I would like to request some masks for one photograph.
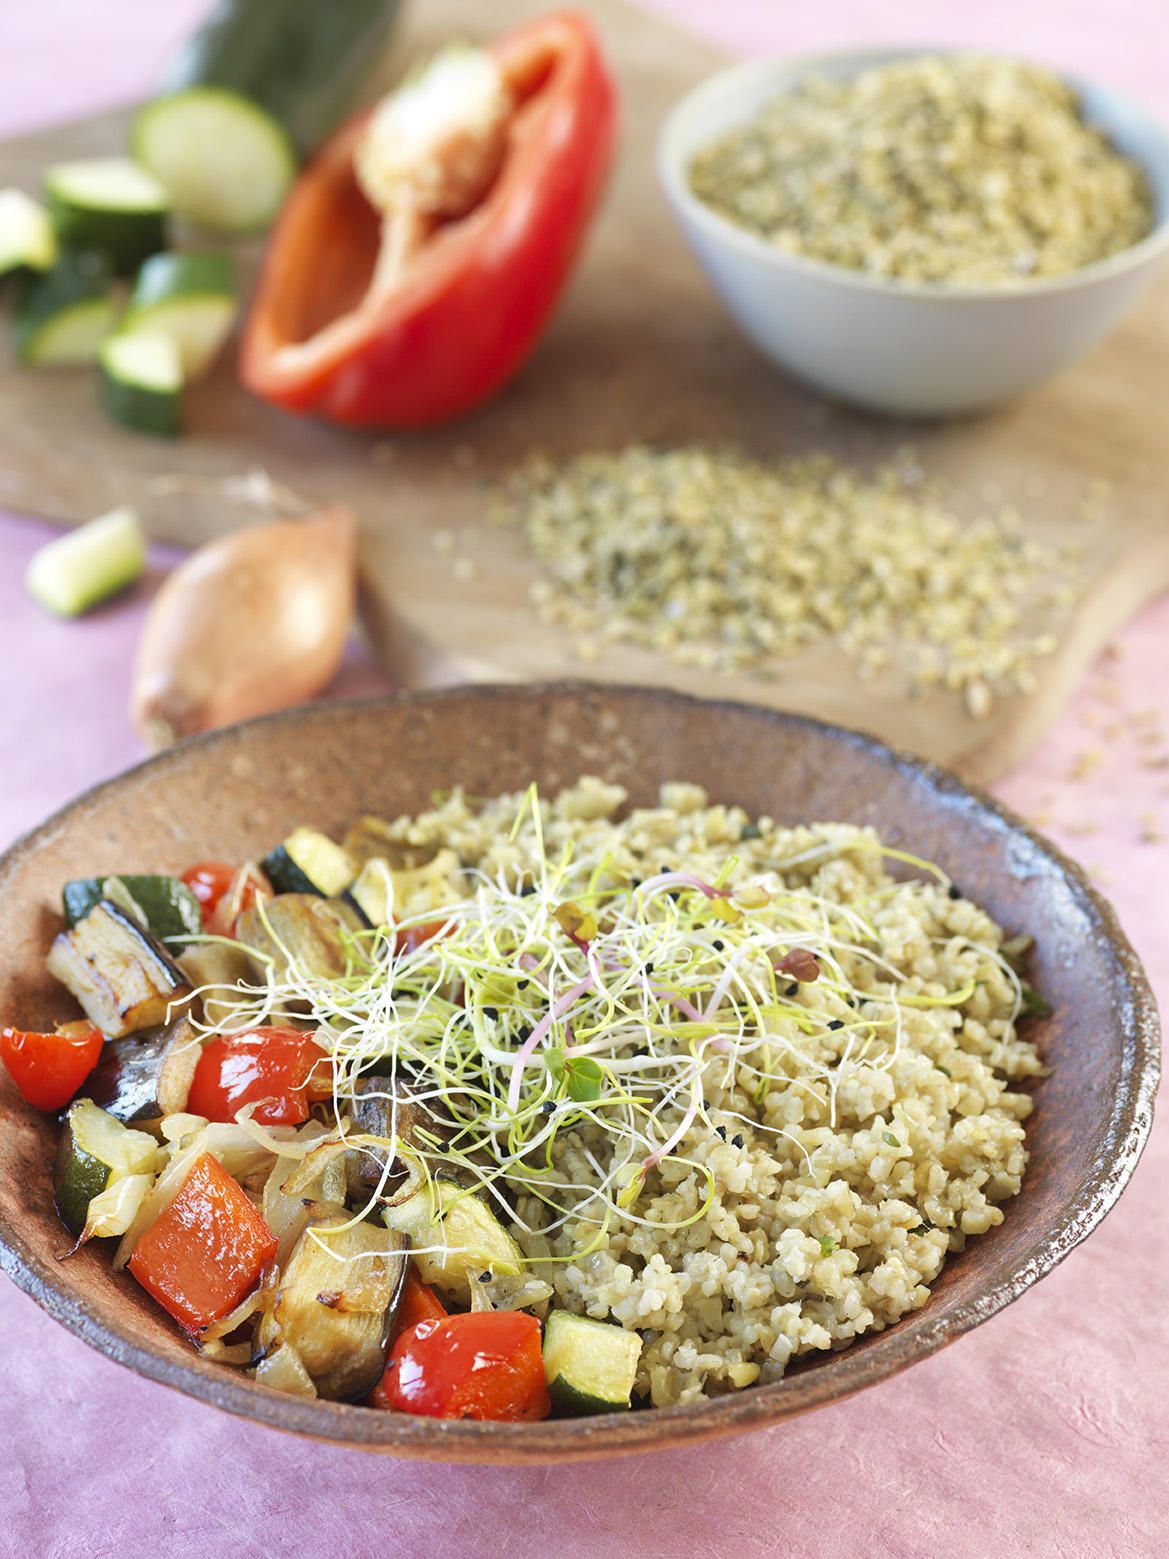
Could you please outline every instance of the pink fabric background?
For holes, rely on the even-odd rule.
[[[876,1391],[802,1421],[733,1443],[605,1466],[517,1471],[412,1466],[318,1447],[243,1424],[133,1377],[80,1344],[7,1283],[0,1285],[0,1552],[9,1555],[428,1555],[789,1554],[805,1559],[866,1552],[894,1559],[984,1559],[987,1555],[1146,1556],[1169,1549],[1164,1470],[1169,1452],[1169,1330],[1165,1187],[1169,1171],[1169,1122],[1162,1120],[1128,1194],[1100,1231],[1037,1289],[962,1343]],[[1169,992],[1169,844],[1169,776],[1169,601],[1161,601],[1125,633],[1040,753],[998,789],[1094,870],[1114,900],[1163,997]],[[150,587],[81,625],[47,621],[19,588],[27,559],[47,533],[32,522],[0,514],[0,846],[79,790],[140,756],[124,712],[130,655]],[[810,8],[766,0],[651,0],[655,7],[744,52],[899,39],[962,40],[1027,52],[1134,87],[1169,111],[1163,44],[1163,0],[981,0],[845,0]],[[142,89],[201,7],[199,0],[43,0],[29,6],[0,2],[0,134],[115,101]],[[383,685],[356,648],[339,683],[349,693]]]

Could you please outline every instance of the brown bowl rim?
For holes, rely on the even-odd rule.
[[[160,1357],[134,1337],[100,1321],[81,1294],[65,1291],[52,1267],[27,1247],[19,1232],[0,1217],[0,1269],[55,1319],[91,1347],[147,1378],[243,1418],[329,1443],[423,1459],[517,1464],[590,1459],[695,1443],[760,1428],[858,1393],[932,1354],[996,1314],[1057,1266],[1105,1217],[1125,1189],[1148,1139],[1160,1069],[1158,1010],[1148,978],[1112,907],[1094,888],[1083,869],[1005,805],[933,762],[891,747],[874,736],[810,717],[729,699],[711,699],[659,688],[568,679],[541,683],[468,685],[298,706],[195,737],[90,787],[16,840],[0,857],[0,894],[14,869],[72,815],[144,770],[163,776],[193,750],[237,743],[257,727],[329,720],[346,711],[440,704],[470,697],[485,701],[558,697],[653,698],[700,710],[745,712],[780,729],[811,728],[861,752],[874,762],[920,780],[937,796],[968,799],[991,829],[1023,838],[1061,873],[1118,966],[1128,997],[1115,1016],[1123,1038],[1121,1082],[1101,1134],[1096,1166],[1037,1245],[989,1288],[911,1334],[891,1328],[867,1351],[843,1350],[777,1383],[695,1403],[616,1414],[528,1423],[444,1421],[371,1411],[357,1405],[295,1399],[193,1356],[188,1364]]]

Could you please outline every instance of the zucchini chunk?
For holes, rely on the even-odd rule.
[[[119,331],[102,343],[99,354],[100,378],[103,404],[112,420],[136,432],[165,437],[179,436],[183,428],[182,405],[183,374],[179,347],[169,335],[153,330]]]
[[[229,336],[236,312],[236,289],[231,256],[219,251],[156,254],[145,263],[138,275],[130,301],[119,328],[119,334],[159,333],[171,340],[177,349],[184,381],[198,378],[208,369]]]
[[[104,257],[89,252],[64,254],[55,268],[37,279],[24,295],[16,317],[16,342],[19,361],[32,366],[79,366],[96,362],[101,344],[113,328],[118,310],[111,291],[110,267]]]
[[[115,1199],[108,1197],[109,1209],[94,1209],[94,1204],[118,1185],[136,1179],[143,1182],[129,1189],[145,1194],[157,1169],[160,1151],[156,1140],[142,1131],[130,1130],[88,1098],[71,1104],[61,1132],[53,1177],[54,1199],[63,1222],[74,1236],[101,1237],[124,1233],[142,1196]]]
[[[120,884],[125,896],[115,898],[127,912],[132,912],[127,897],[138,912],[138,918],[152,936],[173,946],[181,946],[203,929],[201,908],[191,889],[179,879],[160,875],[119,874],[110,876],[76,879],[67,883],[63,891],[63,902],[66,924],[71,928],[87,915],[102,898],[111,896],[110,883]]]
[[[180,971],[158,941],[121,908],[104,898],[71,929],[57,935],[48,954],[47,969],[73,993],[92,1022],[112,1039],[167,1022],[191,993]]]
[[[36,550],[25,577],[25,589],[45,609],[61,617],[75,617],[133,584],[146,569],[146,542],[135,511],[124,505],[55,538]],[[101,896],[99,892],[87,903],[87,908]]]
[[[201,1051],[200,1037],[190,1019],[185,1014],[169,1025],[107,1043],[87,1087],[93,1101],[121,1122],[156,1122],[165,1116],[184,1112]]]
[[[456,894],[452,882],[461,865],[454,851],[443,849],[417,867],[395,867],[385,858],[368,858],[344,896],[354,903],[372,927],[382,927],[409,917],[448,907]]]
[[[320,831],[307,827],[299,827],[280,845],[264,858],[261,867],[278,893],[314,894],[326,898],[336,898],[352,883],[358,872],[358,865],[345,850]]]
[[[364,928],[351,908],[339,900],[322,899],[314,894],[287,893],[246,910],[237,923],[236,935],[239,942],[256,953],[260,982],[265,981],[269,967],[275,979],[280,980],[288,971],[290,960],[305,972],[317,978],[334,979],[343,976],[347,966],[342,934]]]
[[[145,169],[126,158],[96,158],[58,164],[47,169],[44,182],[49,211],[62,246],[106,254],[118,275],[131,275],[146,258],[166,247],[169,201],[164,187]]]
[[[554,1309],[546,1322],[543,1347],[546,1378],[554,1405],[563,1412],[574,1415],[625,1411],[631,1407],[632,1391],[643,1343],[639,1335],[620,1326]]]
[[[391,1330],[408,1268],[408,1242],[401,1234],[364,1222],[348,1227],[348,1215],[343,1214],[316,1220],[300,1236],[280,1280],[275,1303],[261,1325],[259,1340],[265,1354],[279,1346],[292,1347],[319,1395],[328,1400],[349,1401],[362,1399],[382,1378]],[[313,1234],[324,1237],[326,1249]]]
[[[387,1226],[408,1236],[422,1281],[440,1289],[449,1298],[466,1306],[471,1302],[471,1278],[489,1270],[493,1275],[518,1276],[525,1262],[519,1246],[484,1200],[449,1180],[436,1180],[431,1189],[425,1186],[383,1210],[382,1217]]]
[[[0,189],[0,281],[9,276],[43,272],[51,269],[57,258],[57,243],[50,218],[42,206],[20,189]]]

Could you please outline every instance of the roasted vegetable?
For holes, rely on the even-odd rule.
[[[151,1183],[159,1162],[160,1149],[154,1138],[143,1132],[129,1129],[89,1099],[75,1101],[67,1114],[59,1140],[53,1180],[55,1202],[65,1226],[76,1236],[105,1237],[124,1233]]]
[[[327,898],[336,898],[353,882],[359,867],[344,849],[323,833],[310,827],[299,827],[263,859],[262,868],[278,893],[314,894]]]
[[[104,1043],[103,1034],[89,1023],[70,1023],[50,1032],[25,1031],[9,1028],[0,1031],[0,1057],[22,1097],[35,1108],[46,1111],[58,1110],[72,1099],[99,1059]]]
[[[201,1154],[172,1201],[138,1240],[128,1267],[139,1283],[188,1331],[197,1331],[230,1313],[257,1283],[265,1267],[274,1257],[278,1243],[244,1190],[209,1153]]]
[[[347,1185],[350,1199],[363,1205],[382,1183],[387,1163],[391,1166],[383,1194],[387,1196],[406,1168],[399,1156],[402,1146],[413,1146],[418,1128],[434,1124],[427,1110],[400,1084],[380,1076],[363,1076],[354,1081],[350,1106],[353,1133],[381,1138],[389,1142],[396,1139],[397,1149],[391,1159],[389,1147],[350,1149],[346,1156]]]
[[[321,1148],[301,1161],[286,1157],[277,1158],[263,1187],[261,1209],[266,1222],[279,1241],[277,1262],[282,1271],[302,1234],[312,1219],[344,1214],[345,1208],[345,1155],[328,1151],[331,1144],[322,1144]]]
[[[425,865],[438,854],[438,846],[431,844],[411,844],[395,836],[392,825],[385,820],[366,814],[350,827],[343,841],[343,849],[359,865],[373,859],[385,860],[393,870],[412,869]]]
[[[309,894],[287,893],[247,910],[240,916],[237,926],[237,940],[258,954],[257,967],[261,981],[269,970],[273,978],[279,980],[287,973],[290,959],[313,978],[337,979],[347,971],[344,935],[362,928],[355,912],[341,901],[325,899]]]
[[[257,980],[256,966],[246,949],[236,942],[216,941],[195,944],[178,959],[179,967],[201,1002],[206,1023],[212,1027],[225,1026],[235,1018],[241,1002],[247,999],[248,988],[254,988]]]
[[[93,1101],[122,1122],[152,1122],[187,1109],[191,1085],[202,1052],[199,1034],[185,1013],[172,1023],[106,1044],[86,1090]]]
[[[103,899],[78,924],[55,938],[46,961],[49,972],[71,991],[92,1021],[111,1039],[171,1021],[190,992],[179,969],[156,939],[119,906]]]
[[[259,1027],[246,1032],[212,1039],[198,1058],[189,1095],[189,1110],[212,1121],[231,1122],[245,1106],[253,1105],[252,1118],[263,1125],[299,1125],[307,1120],[311,1101],[331,1095],[332,1063],[326,1052],[307,1034],[289,1027]]]
[[[431,1186],[414,1191],[382,1211],[385,1224],[409,1237],[421,1279],[460,1304],[470,1303],[472,1276],[486,1271],[500,1275],[516,1275],[521,1271],[524,1258],[517,1243],[482,1199],[449,1180],[435,1180]]]
[[[631,1395],[642,1346],[641,1336],[621,1326],[558,1310],[549,1315],[545,1327],[543,1352],[546,1376],[553,1404],[563,1412],[574,1415],[622,1411],[631,1407]]]
[[[538,1420],[549,1416],[550,1403],[540,1346],[540,1323],[534,1316],[520,1312],[486,1312],[425,1320],[396,1338],[383,1380],[374,1395],[372,1405],[430,1417],[503,1421]]]
[[[291,1346],[322,1398],[347,1401],[364,1398],[382,1378],[395,1311],[401,1296],[408,1263],[406,1238],[367,1222],[354,1223],[344,1214],[314,1221],[301,1235],[280,1280],[275,1305],[261,1324],[259,1341],[263,1350]]]
[[[104,897],[116,903],[128,913],[139,912],[136,917],[154,937],[175,949],[203,930],[202,914],[198,900],[187,885],[174,877],[160,875],[118,874],[108,876],[76,879],[67,883],[63,891],[63,901],[66,923],[70,928],[86,916]]]

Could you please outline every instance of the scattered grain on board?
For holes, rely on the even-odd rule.
[[[763,237],[784,252],[909,282],[981,287],[1014,286],[1080,269],[1141,241],[1152,228],[1152,199],[1142,169],[1118,153],[1103,134],[1084,120],[1076,92],[1051,73],[1007,59],[955,55],[918,57],[868,69],[846,82],[812,76],[698,153],[690,166],[693,193],[727,219]]]
[[[1033,688],[1035,663],[1055,651],[1063,618],[1084,587],[1074,559],[1026,535],[1014,509],[965,518],[905,451],[871,476],[862,477],[823,454],[766,462],[732,451],[694,447],[662,451],[636,445],[615,453],[586,454],[558,464],[536,456],[496,491],[495,515],[518,524],[545,573],[530,594],[542,619],[586,640],[623,641],[663,653],[679,663],[714,671],[749,669],[766,676],[780,658],[831,643],[851,658],[862,678],[888,677],[902,692],[941,688],[960,694],[974,718],[988,716],[997,695]]]

